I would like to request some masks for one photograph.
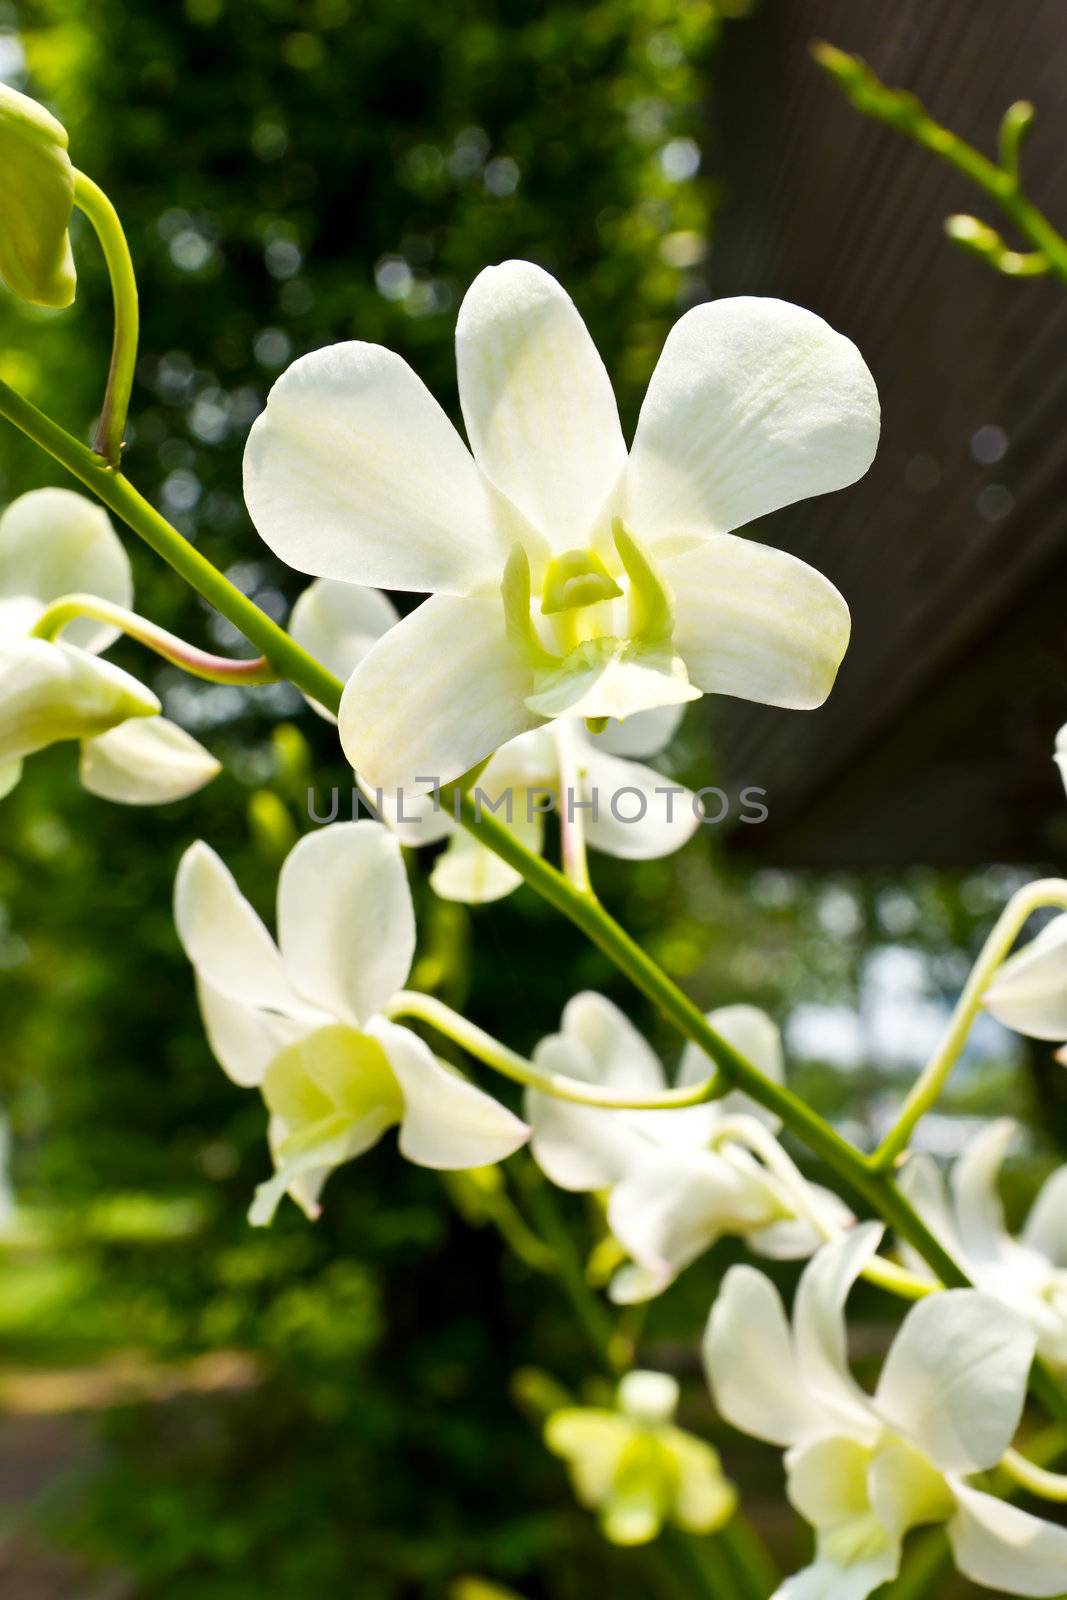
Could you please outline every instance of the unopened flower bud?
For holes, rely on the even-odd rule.
[[[14,294],[32,303],[57,308],[67,307],[74,301],[76,278],[68,231],[76,179],[67,151],[67,131],[43,106],[8,86],[0,83],[0,276]]]

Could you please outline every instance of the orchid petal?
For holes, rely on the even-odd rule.
[[[315,1015],[295,996],[279,952],[261,919],[240,891],[230,871],[208,845],[199,840],[184,852],[175,878],[174,913],[179,940],[199,977],[221,995],[247,1005],[298,1017]]]
[[[767,1276],[751,1267],[743,1264],[729,1269],[711,1311],[703,1343],[704,1365],[717,1409],[734,1427],[757,1438],[785,1447],[801,1444],[825,1430],[825,1411],[806,1388],[780,1295]]]
[[[528,261],[509,261],[481,272],[464,297],[456,326],[456,355],[462,409],[474,457],[485,474],[560,551],[588,545],[595,520],[626,463],[626,450],[610,380],[581,318],[568,295],[550,275]]]
[[[689,789],[673,784],[651,768],[590,749],[579,752],[583,774],[576,799],[595,802],[595,810],[581,812],[588,846],[620,859],[642,860],[658,858],[678,851],[693,835],[700,823],[700,809]]]
[[[675,594],[675,624],[672,641],[693,683],[704,691],[792,709],[815,709],[829,694],[848,646],[851,626],[848,605],[833,584],[814,568],[788,553],[730,534],[716,534],[687,553],[663,559],[663,568]]]
[[[201,1015],[209,1044],[216,1059],[233,1082],[243,1087],[259,1086],[271,1062],[281,1051],[307,1033],[310,1025],[246,1003],[214,989],[206,979],[197,975],[196,986]]]
[[[1067,1166],[1062,1166],[1053,1172],[1042,1187],[1030,1211],[1021,1235],[1021,1244],[1046,1258],[1056,1269],[1067,1269]]]
[[[404,1105],[399,1138],[401,1154],[416,1164],[438,1169],[459,1170],[488,1166],[504,1160],[529,1140],[529,1127],[499,1103],[438,1060],[423,1041],[409,1030],[377,1017],[368,1029],[381,1044],[403,1092]]]
[[[79,769],[82,785],[97,796],[118,803],[137,805],[166,804],[189,796],[214,779],[221,770],[221,763],[182,728],[161,716],[129,720],[96,737],[83,742]]]
[[[460,830],[453,835],[446,850],[437,858],[430,876],[431,887],[440,898],[470,904],[489,903],[505,897],[523,884],[522,875],[466,830]],[[525,805],[525,794],[520,794],[508,829],[530,852],[540,855],[543,844],[543,820],[540,814],[528,815]]]
[[[867,1486],[867,1475],[871,1457],[870,1447],[850,1435],[830,1434],[794,1449],[788,1459],[787,1493],[791,1504],[807,1522],[820,1531],[832,1529],[867,1516],[870,1510]]]
[[[608,1087],[652,1094],[664,1088],[665,1080],[661,1063],[644,1038],[619,1008],[606,998],[592,991],[584,991],[567,1002],[562,1015],[562,1031],[565,1037],[586,1053],[590,1066],[580,1076],[590,1075],[591,1080]]]
[[[886,1357],[874,1401],[880,1415],[909,1438],[943,1472],[971,1473],[993,1467],[1009,1446],[1020,1421],[1036,1339],[1033,1331],[1024,1320],[995,1297],[973,1290],[953,1290],[930,1296],[911,1307]]]
[[[884,1229],[877,1223],[864,1223],[849,1233],[824,1245],[809,1263],[801,1277],[794,1306],[794,1328],[798,1360],[805,1391],[820,1400],[828,1414],[846,1423],[850,1431],[862,1439],[877,1432],[868,1397],[855,1381],[848,1366],[847,1333],[843,1308],[850,1290],[877,1249]]]
[[[647,1150],[611,1191],[607,1212],[609,1228],[628,1253],[663,1288],[726,1233],[743,1234],[765,1225],[781,1213],[781,1201],[754,1162],[751,1169],[717,1154],[671,1147]]]
[[[639,537],[653,544],[728,532],[796,501],[844,487],[859,479],[871,465],[879,435],[879,404],[873,380],[856,346],[811,312],[779,300],[741,297],[699,305],[685,314],[669,333],[643,404],[627,470],[627,515]]]
[[[401,357],[379,346],[353,341],[315,351],[295,361],[271,389],[266,408],[250,432],[244,459],[244,489],[250,515],[266,545],[282,560],[301,572],[384,588],[463,594],[482,584],[499,581],[507,546],[499,546],[487,495],[474,462],[441,407]]]
[[[958,1508],[947,1529],[956,1566],[966,1578],[1003,1594],[1036,1597],[1060,1597],[1067,1582],[1067,1528],[1047,1522],[1004,1501],[957,1482],[951,1485]]]
[[[1003,963],[983,997],[984,1006],[1005,1026],[1034,1038],[1061,1041],[1067,1038],[1067,913],[1052,919],[1037,937]]]
[[[672,1426],[660,1434],[660,1443],[671,1459],[676,1470],[677,1486],[669,1520],[686,1531],[697,1534],[712,1532],[724,1526],[736,1509],[738,1501],[737,1490],[724,1476],[717,1452],[704,1441]]]
[[[634,759],[654,757],[670,744],[676,733],[684,715],[684,705],[674,704],[655,708],[633,714],[622,721],[610,719],[606,727],[596,734],[588,736],[588,743],[596,750],[602,750],[617,757]]]
[[[634,1424],[615,1411],[590,1407],[574,1407],[557,1410],[545,1421],[544,1438],[549,1451],[567,1461],[577,1498],[588,1509],[597,1510],[611,1493],[622,1456],[634,1434]]]
[[[26,637],[0,646],[0,762],[15,761],[57,742],[94,737],[131,718],[157,715],[161,707],[158,698],[136,679],[113,665],[73,646]]]
[[[714,1031],[773,1083],[784,1083],[784,1062],[780,1030],[761,1009],[745,1004],[737,1004],[709,1011],[705,1018]],[[714,1077],[718,1068],[711,1058],[695,1043],[688,1041],[682,1052],[676,1082],[680,1086],[702,1083]],[[780,1119],[742,1091],[731,1091],[714,1103],[717,1116],[751,1115],[773,1130],[780,1126]]]
[[[880,1524],[898,1538],[902,1538],[912,1528],[925,1523],[942,1522],[953,1514],[954,1502],[944,1477],[917,1448],[904,1439],[896,1438],[882,1442],[871,1463],[868,1475],[868,1490],[872,1506]]]
[[[12,502],[0,517],[0,607],[4,600],[31,597],[43,606],[70,593],[87,593],[127,608],[132,604],[133,588],[129,558],[105,510],[81,494],[62,488],[44,488],[25,493]],[[107,648],[119,635],[118,629],[86,617],[66,625],[62,636],[65,643],[95,654]]]
[[[400,620],[392,602],[379,590],[329,578],[319,578],[297,598],[290,617],[288,631],[296,642],[344,683],[378,639]],[[313,698],[308,702],[324,719],[334,722],[336,718]]]
[[[510,739],[541,721],[523,705],[531,686],[531,673],[507,640],[502,607],[498,598],[455,598],[442,595],[430,598],[378,641],[350,678],[341,701],[339,727],[344,752],[368,787],[411,792],[454,780]]]
[[[399,841],[380,823],[363,821],[331,825],[300,840],[283,863],[278,884],[278,937],[286,970],[295,989],[322,1010],[358,1026],[383,1008],[405,984],[415,949],[415,918]]]
[[[989,1125],[966,1147],[952,1170],[951,1181],[958,1232],[963,1253],[974,1263],[991,1263],[1000,1260],[1011,1247],[997,1188],[997,1181],[1007,1152],[1017,1133],[1017,1125],[1009,1119],[1001,1119]]]
[[[874,1553],[846,1563],[820,1557],[813,1564],[787,1579],[776,1591],[771,1600],[864,1600],[885,1583],[895,1577],[899,1569],[901,1552],[898,1543],[888,1542]]]

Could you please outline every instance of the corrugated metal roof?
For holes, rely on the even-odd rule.
[[[1067,718],[1067,292],[1052,279],[1009,281],[953,248],[942,235],[945,215],[963,210],[1000,222],[967,181],[893,131],[861,117],[807,57],[808,42],[818,36],[865,56],[884,81],[915,90],[938,119],[989,151],[1004,109],[1017,97],[1035,101],[1039,116],[1024,152],[1025,190],[1054,219],[1067,224],[1067,9],[1060,0],[954,5],[923,0],[802,0],[790,5],[767,3],[752,20],[730,25],[718,64],[713,136],[728,186],[711,262],[711,293],[770,293],[812,307],[858,343],[879,382],[885,419],[881,450],[869,477],[851,490],[784,511],[753,532],[808,559],[840,585],[854,613],[853,643],[828,706],[811,715],[719,702],[717,725],[729,774],[769,789],[770,821],[738,832],[737,843],[779,862],[833,866],[1039,858],[1067,852],[1067,804],[1050,758],[1053,734]],[[974,435],[989,427],[1002,428],[1008,445],[999,462],[976,460]]]

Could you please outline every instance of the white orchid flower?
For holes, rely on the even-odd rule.
[[[679,850],[699,825],[701,811],[693,793],[629,757],[655,755],[672,740],[684,708],[672,706],[635,714],[624,724],[614,721],[591,737],[578,719],[565,719],[516,737],[497,751],[479,776],[477,786],[492,812],[537,853],[543,846],[544,812],[549,804],[566,818],[568,802],[581,817],[585,840],[592,849],[627,859],[651,859]],[[457,825],[446,809],[425,794],[365,790],[365,795],[406,844],[413,847],[451,839],[431,873],[431,885],[442,898],[469,903],[483,903],[503,897],[522,884],[521,875]],[[381,592],[338,580],[318,579],[296,601],[288,627],[293,638],[337,675],[347,679],[373,646],[398,620],[394,606]],[[311,700],[314,709],[332,721],[330,713]]]
[[[703,1347],[710,1386],[722,1416],[742,1431],[785,1448],[788,1498],[816,1532],[815,1562],[780,1586],[774,1600],[862,1600],[898,1572],[903,1536],[919,1524],[944,1522],[957,1567],[968,1579],[1003,1593],[1035,1597],[1060,1595],[1067,1580],[1067,1532],[971,1486],[968,1479],[995,1466],[1008,1449],[1020,1419],[1036,1340],[1028,1324],[998,1300],[974,1289],[935,1293],[909,1309],[889,1352],[873,1397],[849,1373],[844,1305],[852,1285],[876,1252],[882,1231],[880,1224],[866,1224],[820,1249],[801,1276],[790,1330],[778,1291],[763,1274],[748,1265],[730,1268],[712,1310]]]
[[[196,971],[198,995],[208,1040],[221,1066],[237,1084],[260,1089],[268,1109],[275,1177],[259,1187],[249,1220],[266,1224],[286,1191],[313,1217],[329,1171],[371,1148],[391,1126],[399,1126],[399,1151],[418,1166],[459,1170],[489,1165],[511,1155],[529,1137],[526,1125],[436,1057],[419,1037],[383,1014],[408,977],[415,945],[415,919],[399,843],[382,824],[367,821],[332,825],[299,841],[282,865],[277,894],[277,945],[215,852],[199,841],[182,856],[175,887],[175,918],[180,940]]]
[[[1067,1041],[1067,912],[1054,917],[1035,938],[1007,959],[998,970],[982,999],[987,1010],[1007,1027],[1025,1035],[1044,1040]],[[1058,1059],[1067,1063],[1066,1048],[1057,1053]]]
[[[548,1448],[567,1462],[576,1496],[585,1508],[599,1513],[603,1536],[616,1545],[633,1546],[655,1539],[666,1521],[696,1535],[715,1531],[727,1522],[737,1506],[737,1492],[723,1474],[718,1455],[710,1445],[673,1425],[679,1396],[677,1381],[665,1374],[636,1369],[625,1376],[618,1385],[616,1409],[569,1406],[553,1413],[547,1420],[544,1435]]]
[[[634,1263],[619,1270],[609,1289],[617,1302],[642,1301],[663,1291],[676,1276],[725,1234],[741,1235],[750,1247],[778,1258],[810,1255],[824,1237],[849,1223],[851,1214],[828,1192],[805,1183],[773,1139],[774,1120],[740,1092],[694,1107],[638,1112],[583,1107],[529,1090],[525,1112],[533,1129],[531,1150],[546,1175],[561,1188],[578,1192],[606,1191],[608,1226]],[[561,1032],[542,1041],[533,1055],[539,1069],[651,1096],[665,1088],[665,1075],[659,1059],[622,1012],[603,996],[589,992],[574,997],[564,1009]],[[776,1082],[783,1077],[780,1037],[772,1021],[754,1007],[737,1005],[710,1012],[707,1019],[723,1037]],[[714,1064],[692,1043],[683,1052],[677,1078],[679,1085],[703,1082],[714,1074]],[[756,1147],[775,1164],[752,1155]]]
[[[970,1143],[955,1164],[947,1184],[934,1160],[922,1152],[911,1156],[900,1174],[900,1185],[916,1209],[976,1285],[1009,1305],[1033,1326],[1041,1355],[1062,1371],[1067,1370],[1067,1165],[1053,1172],[1039,1192],[1017,1239],[1008,1232],[997,1186],[1002,1165],[1019,1126],[1008,1118],[993,1122]],[[909,1249],[909,1266],[929,1277],[929,1268]]]
[[[51,488],[28,492],[11,503],[0,518],[0,798],[14,788],[21,775],[23,758],[61,740],[81,741],[81,781],[88,790],[106,799],[133,804],[157,804],[193,793],[218,773],[220,764],[189,735],[159,715],[160,701],[142,683],[99,656],[118,636],[118,630],[87,617],[70,623],[56,641],[34,637],[31,631],[50,603],[72,593],[88,593],[126,608],[133,602],[129,559],[104,510],[73,491]]]
[[[1054,760],[1058,768],[1065,787],[1067,789],[1067,724],[1058,730],[1055,741]]]
[[[296,360],[275,384],[245,449],[245,495],[252,519],[270,549],[297,570],[365,585],[428,592],[432,596],[379,641],[352,673],[341,708],[339,733],[350,761],[370,788],[411,789],[425,773],[450,782],[516,736],[560,715],[600,721],[717,692],[796,709],[818,706],[829,692],[849,639],[849,609],[833,585],[804,562],[731,532],[796,500],[847,486],[868,470],[880,424],[875,384],[855,347],[811,312],[771,299],[733,298],[695,307],[671,331],[650,384],[629,455],[606,371],[575,306],[554,278],[529,262],[513,261],[480,273],[463,300],[456,333],[460,398],[471,450],[403,359],[379,346],[351,341]]]

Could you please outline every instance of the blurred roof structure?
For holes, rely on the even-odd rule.
[[[998,226],[1001,220],[963,178],[892,130],[861,117],[809,59],[808,42],[819,37],[865,57],[884,82],[914,90],[936,118],[990,152],[1005,108],[1019,97],[1035,101],[1038,117],[1023,156],[1025,191],[1061,226],[1067,224],[1067,17],[1062,0],[1030,0],[1015,9],[987,0],[962,6],[921,0],[799,0],[790,6],[770,3],[726,29],[716,76],[713,140],[727,187],[710,261],[709,292],[773,294],[813,308],[857,342],[877,378],[883,405],[883,442],[871,474],[855,488],[781,512],[754,533],[811,561],[841,587],[853,612],[853,641],[832,697],[821,711],[803,714],[719,700],[715,725],[728,778],[768,789],[769,821],[735,830],[732,845],[776,864],[832,868],[1052,860],[1067,858],[1067,802],[1051,759],[1054,731],[1067,720],[1067,294],[1053,278],[1009,281],[946,242],[942,220],[953,211],[973,212]]]

